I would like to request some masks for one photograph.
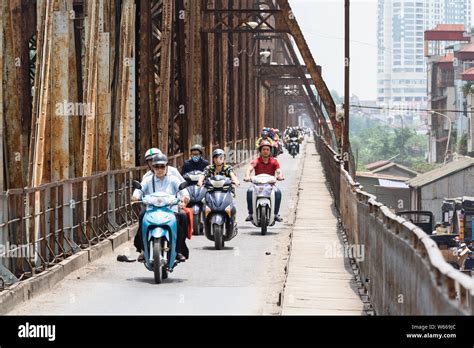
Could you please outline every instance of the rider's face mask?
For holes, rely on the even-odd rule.
[[[194,155],[193,154],[192,159],[194,162],[199,162],[199,161],[201,157],[199,156]]]

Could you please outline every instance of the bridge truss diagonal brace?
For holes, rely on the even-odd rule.
[[[339,147],[342,145],[342,124],[336,120],[336,108],[333,100],[325,82],[319,72],[316,64],[294,14],[289,4],[288,0],[276,0],[280,8],[283,12],[283,17],[288,27],[289,31],[295,42],[301,54],[311,76],[314,81],[316,88],[327,111],[336,136],[336,140]]]

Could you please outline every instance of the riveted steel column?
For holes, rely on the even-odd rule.
[[[137,59],[138,65],[138,76],[139,116],[138,124],[139,128],[139,135],[138,152],[139,156],[138,161],[141,165],[145,164],[144,154],[146,150],[152,146],[151,129],[151,112],[152,108],[151,105],[154,100],[153,93],[153,87],[152,52],[152,38],[151,11],[151,4],[149,0],[139,0],[139,27],[138,38],[139,50]]]
[[[173,22],[173,12],[174,0],[163,0],[163,21],[161,35],[161,56],[160,79],[161,87],[160,106],[161,113],[159,116],[159,146],[163,153],[168,154],[169,125],[171,112],[171,101],[170,99],[171,91],[172,76],[172,64],[171,60],[173,45],[173,32],[172,28]]]
[[[4,39],[4,73],[3,77],[4,81],[4,121],[5,125],[4,134],[6,148],[4,152],[6,156],[6,160],[7,188],[19,188],[24,187],[22,161],[23,152],[22,131],[22,115],[23,109],[21,97],[22,97],[22,66],[27,64],[19,54],[22,37],[21,33],[14,32],[18,25],[14,22],[21,19],[21,5],[19,1],[3,1]]]
[[[3,90],[4,63],[4,29],[3,31],[4,21],[3,8],[4,6],[3,1],[0,1],[0,194],[5,190],[5,186],[4,167],[5,164],[4,159],[4,106],[3,97],[4,99]],[[2,223],[3,209],[1,205],[3,203],[0,199],[0,223]]]

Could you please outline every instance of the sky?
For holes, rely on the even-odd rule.
[[[322,73],[327,85],[330,90],[336,90],[342,97],[344,89],[344,0],[290,0],[290,4],[311,50],[317,64],[322,66]],[[377,40],[376,36],[377,14],[377,0],[351,0],[351,75],[350,82],[351,94],[355,94],[362,100],[376,100],[377,75]]]

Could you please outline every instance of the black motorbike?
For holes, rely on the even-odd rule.
[[[214,242],[216,250],[223,250],[225,242],[229,241],[237,235],[236,210],[234,203],[232,191],[232,181],[227,177],[218,175],[207,179],[204,185],[207,191],[205,198],[205,234],[206,238]]]
[[[201,187],[197,186],[200,177],[204,172],[196,170],[187,173],[182,176],[188,184],[187,190],[188,190],[190,197],[190,201],[187,207],[192,208],[193,212],[193,235],[200,235],[204,234],[204,202],[207,191],[205,187]]]
[[[298,140],[296,137],[291,137],[293,138],[290,138],[289,146],[289,150],[288,148],[290,154],[294,159],[296,155],[297,155],[299,151],[299,147]]]

